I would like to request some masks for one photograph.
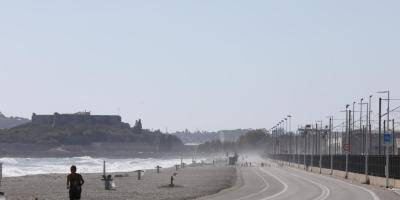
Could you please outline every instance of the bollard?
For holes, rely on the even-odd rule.
[[[161,166],[157,165],[155,168],[157,169],[157,173],[160,173],[160,168],[163,168]]]
[[[113,189],[112,183],[113,181],[113,179],[111,175],[109,175],[105,177],[105,190],[109,190]]]
[[[105,190],[109,190],[109,182],[107,181],[106,172],[106,162],[107,161],[103,160],[103,177],[105,184]]]
[[[180,165],[175,165],[176,169],[177,172],[178,170]]]
[[[142,172],[145,172],[142,170],[137,170],[133,172],[137,172],[138,174],[138,180],[141,180],[141,176]]]
[[[1,188],[2,174],[2,168],[3,164],[1,162],[0,165],[0,186]],[[6,200],[6,198],[4,192],[0,192],[0,200]]]
[[[2,176],[2,169],[3,163],[0,163],[0,186],[1,188]]]
[[[101,180],[104,180],[104,184],[105,190],[110,190],[115,189],[115,185],[113,181],[113,179],[111,175],[106,175],[106,163],[107,162],[103,161],[103,177],[102,175],[103,179]]]
[[[170,182],[169,186],[172,187],[176,186],[174,184],[174,177],[178,174],[176,172],[174,173],[173,174],[170,178]]]
[[[174,187],[174,176],[171,176],[170,179],[170,185],[168,186],[173,187]]]

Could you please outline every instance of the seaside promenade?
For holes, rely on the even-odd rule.
[[[383,188],[355,183],[325,175],[321,175],[303,171],[294,167],[282,166],[272,162],[260,159],[251,160],[253,167],[241,167],[237,169],[241,175],[233,187],[222,191],[214,195],[201,198],[201,200],[260,200],[348,200],[389,200],[400,199],[399,195],[393,191]],[[268,163],[267,166],[261,167],[260,162]]]

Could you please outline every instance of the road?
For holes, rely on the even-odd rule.
[[[300,200],[383,200],[400,199],[399,195],[392,191],[382,188],[354,183],[345,180],[324,175],[316,174],[291,167],[284,166],[280,166],[274,163],[258,159],[252,161],[253,167],[238,167],[238,174],[240,175],[237,182],[234,187],[220,192],[216,194],[201,199],[218,200]],[[262,162],[268,163],[271,165],[262,167],[258,164]]]

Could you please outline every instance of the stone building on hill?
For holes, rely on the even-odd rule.
[[[121,126],[121,125],[130,127],[129,125],[121,121],[121,117],[117,115],[93,115],[89,112],[79,112],[72,114],[63,114],[55,113],[52,115],[38,115],[35,113],[32,114],[32,124],[43,125],[47,125],[55,127],[56,126],[64,126],[81,124],[90,125],[108,125]]]

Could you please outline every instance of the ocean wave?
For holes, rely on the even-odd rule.
[[[69,173],[69,169],[71,165],[76,165],[79,173],[101,173],[103,170],[103,161],[106,161],[106,168],[107,172],[125,172],[134,171],[139,169],[143,170],[154,169],[158,165],[162,166],[163,168],[172,167],[176,164],[180,164],[180,159],[165,159],[143,158],[121,159],[95,158],[88,156],[81,157],[59,158],[12,158],[8,157],[0,158],[0,162],[3,163],[3,177],[13,177],[31,175],[55,173]],[[184,159],[184,162],[189,163],[192,159]]]

